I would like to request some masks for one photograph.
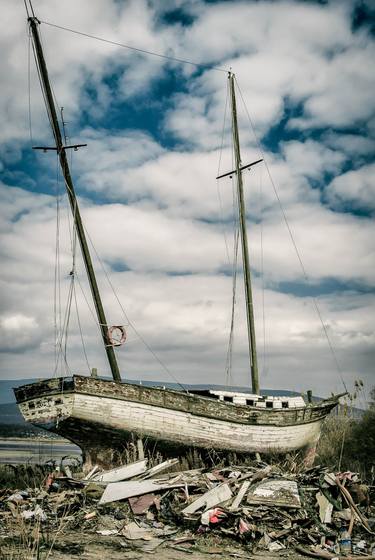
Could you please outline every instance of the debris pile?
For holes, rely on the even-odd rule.
[[[22,520],[23,524],[37,523],[63,535],[70,530],[77,530],[103,538],[115,539],[120,547],[152,553],[161,545],[189,552],[198,550],[207,535],[213,536],[215,543],[236,543],[239,550],[246,554],[264,550],[272,552],[291,550],[316,558],[375,558],[375,508],[370,499],[373,488],[363,485],[356,473],[334,473],[320,467],[314,467],[303,472],[287,472],[279,467],[258,461],[246,466],[240,465],[209,470],[199,469],[178,472],[178,459],[171,459],[148,469],[145,459],[107,471],[101,471],[96,466],[86,477],[73,475],[68,468],[63,472],[51,473],[46,479],[44,488],[17,492],[3,491],[0,497],[0,514],[1,526],[4,530],[10,520]]]

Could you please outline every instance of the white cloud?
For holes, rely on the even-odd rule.
[[[348,204],[357,209],[367,209],[374,210],[375,206],[375,164],[366,165],[356,170],[349,171],[337,177],[328,185],[327,190],[328,198],[335,208],[339,208],[343,205]]]
[[[325,173],[338,173],[345,160],[345,155],[341,152],[329,149],[317,142],[310,140],[304,142],[296,141],[290,141],[283,144],[282,148],[287,162],[295,174],[314,179],[321,180]]]
[[[0,317],[0,348],[1,352],[23,352],[31,347],[33,347],[40,342],[40,338],[41,334],[38,330],[38,325],[34,317],[29,317],[22,314],[18,314],[14,315],[7,315]]]
[[[211,69],[194,74],[194,68],[150,58],[41,24],[41,30],[53,85],[60,105],[64,105],[70,131],[89,146],[72,159],[78,193],[88,198],[79,200],[86,226],[104,263],[114,268],[112,279],[131,320],[177,378],[185,382],[224,382],[232,282],[222,271],[227,264],[223,228],[231,251],[232,180],[219,181],[220,203],[215,178],[218,166],[227,82],[225,74]],[[61,3],[42,0],[35,7],[40,19],[153,51],[234,69],[258,134],[267,135],[285,114],[286,107],[301,110],[287,125],[289,132],[304,129],[304,136],[282,143],[280,152],[265,154],[312,286],[318,290],[331,282],[336,288],[318,302],[348,384],[362,375],[369,386],[373,381],[374,334],[371,313],[375,299],[364,290],[374,285],[373,221],[342,210],[342,204],[363,210],[372,207],[372,167],[366,162],[371,153],[371,116],[373,109],[373,76],[369,71],[374,46],[365,31],[351,32],[351,2],[333,2],[323,5],[293,1],[242,3],[167,2],[162,4],[143,1],[107,2],[105,11],[99,0]],[[280,292],[279,281],[289,282],[297,294],[303,276],[265,169],[259,165],[245,179],[252,264],[258,274],[262,268],[259,242],[262,233],[266,312],[266,364],[263,360],[262,289],[258,275],[254,281],[259,350],[264,386],[303,390],[311,387],[318,395],[342,388],[321,327],[308,298]],[[2,184],[0,191],[2,318],[4,369],[7,376],[50,376],[54,370],[54,320],[55,200],[49,196]],[[7,23],[1,41],[3,55],[0,64],[3,85],[0,106],[4,119],[1,133],[0,168],[16,164],[28,142],[27,42],[22,4],[6,1],[3,13]],[[146,101],[153,91],[150,85],[167,76],[173,66],[183,81],[183,90],[169,96],[167,112],[160,98],[149,101],[161,110],[155,133],[118,126],[115,131],[104,128],[112,107],[140,93]],[[117,354],[126,377],[167,379],[166,375],[129,327],[129,341]],[[91,365],[108,372],[101,347],[100,336],[78,286],[77,295]],[[235,336],[234,383],[248,383],[248,362],[244,312],[239,310]],[[61,301],[65,304],[72,262],[65,204],[61,214]],[[34,72],[31,81],[32,120],[35,138],[48,138],[48,128]],[[243,162],[257,159],[259,155],[241,100],[238,96]],[[73,312],[68,357],[72,371],[86,371],[78,327]],[[99,266],[98,277],[110,323],[126,322]],[[162,23],[163,12],[181,6],[196,18],[190,27]],[[83,111],[100,120],[100,128],[79,128],[79,116]],[[225,136],[220,171],[232,169],[230,141]],[[49,182],[55,171],[48,156],[34,158]],[[322,182],[327,173],[335,176],[324,192],[311,186],[311,181]],[[342,173],[352,155],[362,158],[360,169]],[[172,150],[161,144],[162,134],[176,137]],[[78,258],[78,276],[89,296],[82,264]],[[323,128],[322,143],[311,138],[314,127]],[[347,132],[361,121],[357,135]],[[239,283],[238,302],[243,303],[242,287]],[[30,190],[39,188],[28,177]],[[11,347],[16,332],[17,352]]]
[[[339,134],[330,132],[324,136],[324,142],[329,146],[337,150],[340,150],[346,153],[349,157],[370,156],[375,152],[375,139],[358,134]]]

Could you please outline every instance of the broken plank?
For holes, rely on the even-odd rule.
[[[92,478],[95,473],[99,470],[99,466],[97,465],[95,465],[84,478],[83,480],[88,480]]]
[[[200,509],[204,507],[205,510],[214,507],[219,504],[228,500],[232,497],[232,493],[228,484],[222,484],[205,493],[181,511],[184,515],[188,515],[194,513]]]
[[[298,487],[295,481],[284,479],[270,479],[272,480],[263,481],[250,488],[248,493],[247,502],[250,504],[274,505],[275,506],[301,508],[301,503],[298,491]]]
[[[111,483],[118,482],[129,479],[146,472],[147,468],[147,459],[145,459],[129,464],[125,465],[100,473],[96,475],[91,479],[96,482],[104,482]]]
[[[237,495],[229,509],[231,511],[233,511],[239,508],[240,504],[246,493],[250,485],[250,481],[244,481]]]
[[[170,488],[183,487],[185,484],[178,483],[172,484],[167,482],[159,483],[154,480],[147,480],[143,481],[129,481],[110,483],[107,486],[98,504],[103,504],[141,495],[159,491]]]
[[[150,478],[156,474],[158,474],[179,463],[179,459],[177,458],[173,458],[165,461],[149,469],[140,476],[139,477],[140,480],[144,480]]]
[[[330,524],[332,520],[332,518],[333,506],[325,496],[320,492],[319,491],[316,495],[316,500],[319,506],[319,511],[320,521],[325,524]]]

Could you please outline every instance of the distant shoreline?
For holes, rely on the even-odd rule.
[[[5,442],[10,441],[29,442],[31,441],[35,443],[43,443],[48,444],[55,443],[75,445],[74,443],[66,439],[62,438],[43,438],[35,436],[16,437],[8,436],[10,437],[2,436],[0,438],[0,444],[3,440]]]

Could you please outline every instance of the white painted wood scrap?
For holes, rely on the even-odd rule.
[[[177,483],[160,482],[153,480],[146,480],[144,481],[129,481],[110,483],[107,485],[99,502],[99,504],[103,504],[149,493],[171,488],[181,487],[185,484]]]
[[[298,508],[301,507],[301,503],[298,491],[297,483],[294,481],[283,479],[270,479],[272,480],[263,481],[250,488],[247,499],[247,502],[251,504],[268,504],[277,505],[283,507],[294,507]]]
[[[143,474],[138,478],[142,479],[142,480],[150,478],[156,474],[160,473],[165,470],[179,463],[179,459],[177,458],[173,458],[165,461],[149,469]]]
[[[320,519],[322,523],[331,523],[332,519],[333,506],[325,496],[320,492],[318,492],[316,496],[316,499],[319,506],[319,513]]]
[[[232,493],[228,484],[222,484],[210,490],[201,496],[181,511],[184,515],[188,515],[194,513],[203,507],[206,510],[216,506],[217,505],[228,500],[232,497]]]
[[[239,508],[240,504],[246,493],[250,485],[250,481],[244,481],[236,497],[228,510],[233,511]]]
[[[83,480],[87,480],[91,479],[91,478],[99,469],[98,465],[95,465],[84,478]]]
[[[147,470],[147,458],[139,461],[99,473],[91,478],[97,482],[103,482],[112,483],[121,481],[129,479],[146,472]]]

